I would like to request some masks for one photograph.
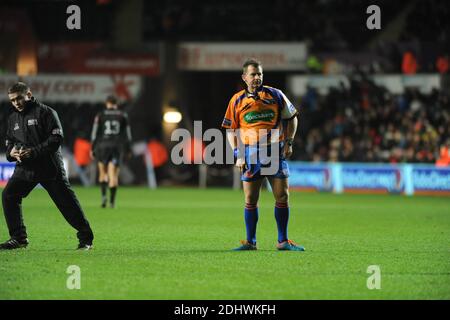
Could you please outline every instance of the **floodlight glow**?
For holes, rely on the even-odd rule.
[[[168,123],[178,123],[182,120],[182,116],[180,112],[176,111],[168,111],[167,113],[166,111],[163,117],[164,121]]]

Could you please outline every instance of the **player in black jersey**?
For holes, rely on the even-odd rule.
[[[131,132],[127,113],[118,109],[118,105],[117,98],[113,96],[108,96],[105,103],[106,109],[97,114],[95,118],[91,136],[92,148],[92,157],[98,161],[99,177],[99,182],[101,186],[101,190],[102,198],[101,207],[105,208],[107,204],[107,188],[109,185],[110,195],[110,200],[109,202],[112,209],[115,205],[115,199],[118,185],[119,169],[123,155],[130,152],[131,142]]]

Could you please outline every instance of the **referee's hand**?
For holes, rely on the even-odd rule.
[[[285,159],[289,159],[292,155],[293,151],[293,149],[292,145],[286,144],[285,144],[283,148],[283,156]]]
[[[235,165],[237,167],[241,169],[241,170],[245,168],[245,159],[241,158],[237,158]]]

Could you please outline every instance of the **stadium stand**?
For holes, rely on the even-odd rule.
[[[365,8],[371,4],[367,1],[352,0],[348,1],[320,1],[309,3],[294,0],[260,1],[253,0],[247,1],[226,0],[210,1],[191,1],[174,0],[162,3],[145,2],[144,21],[144,36],[146,40],[156,40],[169,37],[180,40],[221,41],[246,41],[250,40],[267,41],[275,40],[280,41],[299,41],[310,40],[312,44],[318,48],[328,47],[335,48],[350,47],[355,48],[365,44],[369,39],[364,34],[364,30],[355,30],[354,26],[356,22],[365,25],[365,15],[360,16],[353,14],[357,9],[365,14]],[[383,6],[383,20],[387,23],[401,10],[402,4],[385,0],[377,2]],[[310,20],[311,15],[316,18]]]
[[[327,95],[321,96],[311,87],[302,99],[302,125],[296,141],[301,148],[295,155],[297,160],[319,161],[390,162],[433,163],[438,159],[441,145],[450,145],[450,129],[448,125],[450,117],[450,102],[448,94],[434,89],[430,94],[423,94],[416,90],[406,90],[403,94],[396,95],[366,80],[360,81],[351,81],[351,87],[347,89],[343,87],[331,90]]]
[[[448,72],[449,34],[449,5],[444,0],[402,2],[381,0],[376,3],[383,8],[382,19],[384,27],[396,21],[408,5],[409,10],[402,25],[397,42],[384,41],[381,32],[367,33],[365,27],[365,8],[372,2],[358,0],[318,1],[309,3],[292,0],[249,0],[244,2],[235,0],[172,0],[159,2],[144,1],[142,15],[142,40],[147,42],[168,41],[305,41],[309,46],[310,53],[368,50],[389,60],[386,68],[375,69],[370,72],[392,72],[401,73],[402,57],[410,49],[418,59],[418,73],[437,72],[438,57],[443,73]],[[422,94],[416,91],[409,91],[396,95],[367,81],[352,81],[350,89],[341,88],[332,90],[325,97],[310,89],[300,102],[303,114],[301,132],[297,137],[297,142],[301,149],[293,155],[299,160],[328,161],[434,162],[438,158],[441,146],[450,143],[444,139],[449,136],[449,102],[448,91],[434,91],[430,94]],[[55,22],[65,24],[65,15],[59,17],[60,21],[47,21],[45,17],[52,16],[60,8],[50,1],[43,4],[35,1],[26,10],[31,19],[36,39],[41,42],[76,41],[104,41],[111,45],[114,28],[114,14],[119,3],[115,1],[105,1],[103,6],[94,1],[87,1],[86,20],[89,24],[80,31],[70,33],[62,28],[53,28]],[[235,76],[225,72],[212,75],[181,74],[180,78],[187,92],[184,104],[191,119],[197,119],[207,112],[214,115],[205,120],[206,127],[217,127],[229,92],[221,82],[233,83]],[[77,137],[88,138],[94,115],[102,108],[101,104],[60,103],[49,104],[58,111],[65,131],[65,144],[71,149]],[[197,77],[199,81],[220,83],[222,87],[213,94],[221,101],[213,111],[208,103],[204,103],[203,87],[194,91],[190,86],[197,85]],[[146,113],[145,107],[161,103],[151,100],[160,89],[160,78],[156,78],[145,87],[155,87],[154,91],[139,102],[143,107],[134,107],[135,118],[141,121]],[[145,124],[137,129],[139,139],[146,139],[159,134],[157,126]],[[285,74],[271,74],[270,83],[283,88]],[[0,120],[4,122],[11,109],[5,101],[1,103]],[[22,8],[16,1],[4,1],[11,8]],[[430,23],[416,23],[432,16]],[[0,144],[0,152],[4,152],[4,144]],[[1,131],[0,137],[3,142],[5,133]],[[160,111],[153,118],[160,118]]]

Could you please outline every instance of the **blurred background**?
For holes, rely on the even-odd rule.
[[[220,127],[229,99],[242,88],[241,67],[246,58],[255,57],[262,62],[264,69],[264,84],[282,89],[300,111],[299,124],[292,161],[292,186],[302,189],[343,191],[361,188],[375,191],[412,193],[416,191],[450,193],[449,153],[450,139],[450,76],[449,72],[450,34],[450,5],[446,0],[408,1],[323,0],[319,1],[271,0],[165,0],[155,1],[133,0],[103,0],[75,1],[81,12],[80,29],[69,30],[67,26],[69,1],[6,1],[0,3],[0,140],[4,140],[7,116],[12,110],[6,94],[8,87],[20,78],[28,83],[37,99],[57,110],[65,132],[64,152],[72,183],[95,184],[96,167],[89,158],[90,134],[95,114],[102,109],[107,95],[114,94],[120,99],[122,108],[129,113],[133,139],[133,157],[124,164],[121,176],[122,184],[158,186],[164,185],[237,186],[231,165],[174,165],[170,160],[170,152],[175,143],[169,138],[175,128],[185,128],[192,132],[194,121],[202,121],[202,130]],[[381,29],[369,30],[366,24],[371,14],[365,11],[374,3],[381,9]],[[6,181],[12,166],[3,164],[1,180]],[[3,142],[0,146],[1,161],[5,161]],[[421,187],[414,186],[417,181],[424,183]]]

